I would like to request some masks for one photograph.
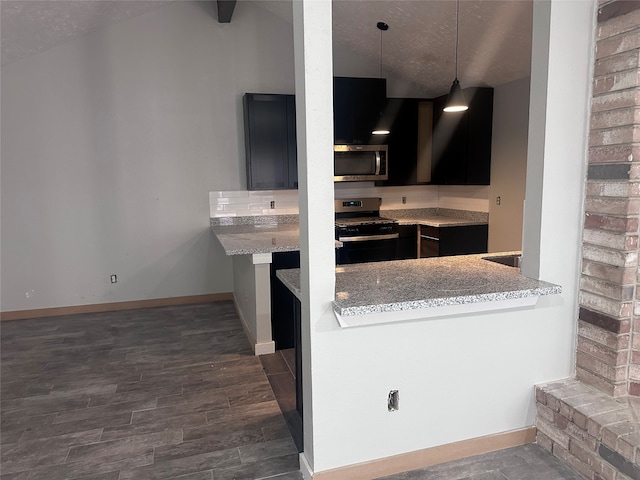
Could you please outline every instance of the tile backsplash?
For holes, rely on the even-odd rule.
[[[210,208],[210,217],[246,216],[267,215],[286,215],[299,213],[298,194],[298,190],[278,190],[250,191],[242,190],[240,191],[215,191],[209,192]]]
[[[376,187],[370,182],[356,182],[352,183],[340,183],[335,185],[335,198],[366,197],[382,197],[382,210],[399,209],[438,208],[489,212],[489,186],[442,186],[430,185],[387,187]],[[215,191],[209,192],[211,218],[238,216],[281,215],[294,215],[299,213],[298,190],[280,190],[250,191],[242,190],[240,191]],[[402,203],[402,197],[406,197],[406,203]]]

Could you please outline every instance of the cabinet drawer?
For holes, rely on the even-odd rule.
[[[422,258],[435,257],[440,255],[440,229],[436,227],[426,226],[421,226],[419,243],[420,253],[419,257]]]
[[[436,227],[428,226],[421,226],[420,233],[421,236],[431,237],[437,240],[441,239],[440,238],[440,228]]]

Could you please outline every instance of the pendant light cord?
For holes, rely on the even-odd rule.
[[[455,77],[457,80],[458,70],[458,43],[459,21],[459,12],[460,0],[457,0],[456,5],[457,5],[456,14],[456,33],[455,54]]]
[[[389,29],[389,25],[384,22],[377,22],[376,26],[380,31],[380,78],[384,77],[383,76],[383,32]]]
[[[380,29],[380,78],[384,77],[383,76],[383,71],[382,73],[383,67],[383,63],[382,59],[383,53],[383,31],[384,30]]]

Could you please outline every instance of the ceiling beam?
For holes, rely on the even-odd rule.
[[[218,23],[230,23],[234,9],[236,4],[236,0],[217,0],[218,18]]]

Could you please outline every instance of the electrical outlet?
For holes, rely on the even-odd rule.
[[[275,201],[271,201],[270,203],[270,207],[271,209],[275,209]]]
[[[402,204],[406,204],[406,196],[402,196]]]
[[[110,280],[112,284],[117,283],[117,275],[115,274],[113,274],[110,276]]]
[[[399,409],[399,391],[397,390],[391,390],[388,395],[388,410],[389,412],[396,411]]]
[[[496,205],[501,205],[501,198],[502,197],[498,196],[496,198]]]

